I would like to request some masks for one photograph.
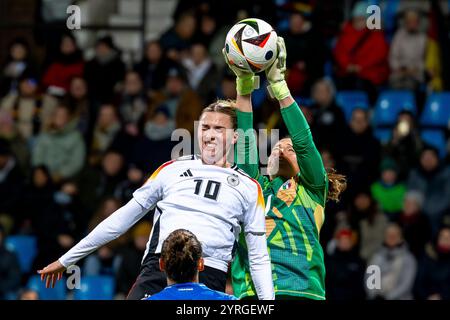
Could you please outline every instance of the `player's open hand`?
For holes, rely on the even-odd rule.
[[[254,73],[238,67],[230,62],[226,53],[225,49],[221,49],[226,63],[236,76],[237,77],[236,86],[236,90],[238,94],[242,96],[251,94],[253,90],[259,88],[259,76],[255,76]]]
[[[46,285],[46,288],[52,287],[53,289],[55,286],[56,282],[60,280],[66,268],[65,268],[58,260],[50,264],[41,270],[38,270],[37,273],[41,275],[41,281],[45,281]]]
[[[230,69],[236,76],[238,78],[245,78],[251,77],[255,74],[242,68],[240,68],[230,62],[230,61],[225,50],[225,48],[223,48],[222,51],[223,56],[226,63]]]

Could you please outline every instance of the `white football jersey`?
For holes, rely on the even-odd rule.
[[[235,166],[227,168],[203,164],[200,158],[196,156],[186,156],[163,164],[155,171],[142,187],[134,192],[133,197],[140,205],[147,209],[155,208],[155,213],[153,227],[143,260],[150,254],[160,253],[163,242],[171,232],[177,229],[186,229],[194,233],[201,243],[206,265],[227,272],[228,263],[232,258],[232,251],[242,227],[244,232],[265,233],[264,201],[260,185]]]

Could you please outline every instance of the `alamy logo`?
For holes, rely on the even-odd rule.
[[[67,288],[71,290],[76,289],[80,289],[81,287],[81,272],[80,267],[79,267],[75,265],[72,265],[67,268],[66,272],[71,275],[67,278],[66,283]]]
[[[366,274],[366,287],[370,290],[380,290],[381,288],[381,271],[379,266],[375,265],[371,265],[367,267]]]
[[[69,30],[73,30],[77,29],[77,30],[81,29],[81,10],[79,6],[75,5],[71,5],[67,7],[66,13],[71,15],[67,18],[66,23],[66,25]]]
[[[369,30],[376,30],[374,29],[380,30],[381,28],[381,10],[379,6],[377,5],[371,5],[367,7],[366,13],[371,15],[367,17],[366,24],[366,25]]]

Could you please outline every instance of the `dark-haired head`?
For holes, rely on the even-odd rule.
[[[179,229],[172,232],[163,243],[161,251],[160,265],[160,269],[166,273],[168,284],[192,282],[198,282],[198,272],[203,271],[204,267],[202,255],[202,250],[200,242],[192,232],[184,229]]]

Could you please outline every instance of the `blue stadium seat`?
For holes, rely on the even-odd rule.
[[[425,106],[420,118],[420,122],[421,126],[435,127],[439,127],[443,128],[448,126],[450,119],[450,92],[445,92],[441,93],[434,93],[429,96],[426,101]]]
[[[381,93],[378,97],[374,110],[373,123],[375,127],[382,126],[391,126],[395,124],[397,120],[398,115],[401,111],[406,110],[410,111],[414,114],[417,114],[417,109],[414,94],[410,91],[393,91],[389,90]]]
[[[74,300],[111,300],[114,298],[115,286],[115,279],[110,276],[86,276],[81,278],[81,289],[74,289]]]
[[[294,99],[297,103],[300,106],[304,106],[308,107],[310,106],[315,102],[310,98],[298,96],[295,96]]]
[[[29,278],[27,285],[27,288],[36,291],[39,295],[39,300],[65,300],[67,291],[66,282],[65,278],[61,279],[62,280],[57,281],[54,288],[45,288],[45,282],[41,281],[40,275],[34,275]]]
[[[336,97],[336,103],[340,106],[343,111],[345,115],[346,121],[350,122],[352,113],[355,108],[359,108],[368,109],[369,107],[369,101],[367,93],[363,91],[358,91],[341,91],[337,92]]]
[[[375,138],[379,140],[381,144],[386,144],[390,141],[392,134],[392,129],[384,129],[378,128],[374,130],[374,134]]]
[[[446,141],[445,136],[443,131],[438,129],[431,129],[429,130],[422,130],[421,135],[422,140],[423,142],[436,148],[439,152],[439,154],[440,158],[444,158],[446,154]]]
[[[13,235],[9,236],[5,239],[5,245],[8,250],[15,252],[18,258],[20,264],[21,272],[28,273],[31,269],[34,259],[37,253],[37,242],[35,236],[19,235]]]
[[[257,109],[261,107],[263,103],[267,96],[267,90],[265,89],[267,86],[267,82],[266,80],[262,80],[262,83],[260,84],[260,88],[265,88],[262,90],[254,90],[252,93],[252,104],[255,109]]]

